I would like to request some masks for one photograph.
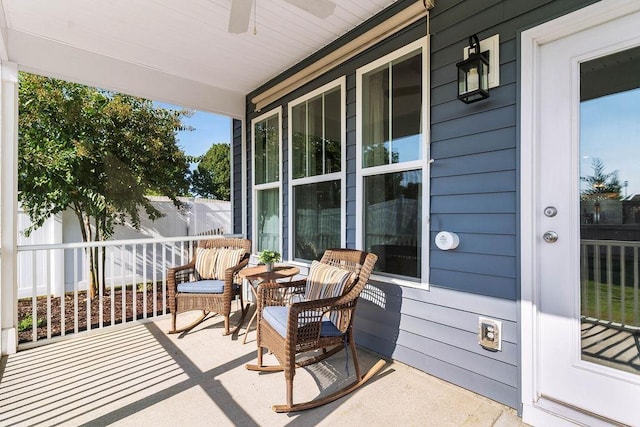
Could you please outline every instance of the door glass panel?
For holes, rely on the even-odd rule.
[[[582,359],[636,374],[640,374],[640,267],[640,47],[582,63],[580,70],[580,265],[581,272],[580,289]]]

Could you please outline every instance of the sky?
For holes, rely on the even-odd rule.
[[[228,117],[201,111],[195,111],[191,117],[187,117],[183,119],[183,123],[194,128],[194,131],[182,131],[178,133],[179,145],[187,155],[196,156],[204,154],[213,144],[220,143],[231,143],[231,119]],[[161,107],[169,109],[182,109],[182,107],[164,103],[156,102],[155,104]]]
[[[617,169],[620,182],[623,186],[622,195],[640,194],[640,88],[628,91],[589,100],[581,103],[580,113],[581,159],[581,177],[593,175],[592,160],[595,156],[600,158],[605,166],[605,173],[610,173]],[[628,184],[626,191],[624,186],[625,180]]]

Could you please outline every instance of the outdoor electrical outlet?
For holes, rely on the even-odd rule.
[[[501,339],[502,323],[501,321],[480,317],[479,320],[479,328],[478,335],[479,343],[483,348],[494,351],[501,351]]]

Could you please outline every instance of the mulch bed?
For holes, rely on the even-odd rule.
[[[114,325],[122,323],[123,313],[127,322],[134,320],[133,309],[134,308],[132,291],[129,287],[126,291],[124,309],[123,311],[122,290],[115,290],[112,297],[110,290],[104,293],[102,299],[103,326],[109,326],[113,323],[111,317],[112,299],[115,313]],[[60,336],[62,328],[61,315],[61,297],[51,297],[51,318],[50,325],[47,325],[47,297],[37,297],[37,317],[40,325],[37,329],[37,340],[47,338],[49,326],[51,331],[51,337]],[[153,292],[150,288],[146,293],[146,308],[144,304],[144,291],[137,289],[135,305],[136,319],[142,319],[146,317],[154,316],[153,297]],[[75,301],[73,293],[67,293],[64,297],[65,334],[72,334],[76,332],[74,307]],[[87,293],[81,290],[77,295],[77,309],[78,317],[77,332],[87,331]],[[26,298],[18,301],[18,324],[24,319],[32,316],[33,303],[31,298]],[[99,298],[95,297],[90,303],[90,319],[91,329],[99,328],[99,317],[100,305]],[[19,343],[33,342],[33,334],[32,327],[30,326],[24,330],[19,332]],[[163,315],[163,299],[162,290],[158,287],[157,292],[155,315]]]

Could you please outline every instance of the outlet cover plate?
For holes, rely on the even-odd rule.
[[[483,317],[479,317],[478,332],[478,340],[480,345],[487,350],[496,351],[501,351],[502,333],[502,322],[498,320]]]

